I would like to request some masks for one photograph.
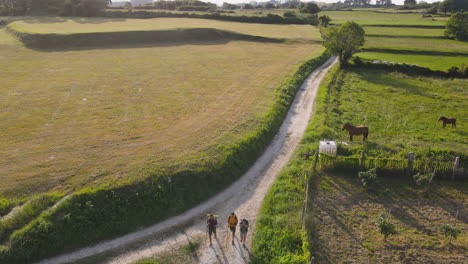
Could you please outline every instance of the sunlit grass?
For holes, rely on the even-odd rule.
[[[302,62],[319,54],[323,50],[320,46],[305,44],[274,44],[237,41],[227,42],[183,43],[159,46],[121,46],[70,51],[42,52],[26,49],[2,29],[0,33],[0,78],[2,82],[0,90],[0,157],[0,193],[9,196],[22,196],[52,190],[76,190],[86,186],[111,186],[118,181],[131,182],[136,175],[133,171],[148,166],[168,166],[175,163],[182,164],[191,158],[217,159],[217,146],[230,144],[249,133],[268,110],[273,101],[275,88]]]
[[[435,70],[441,70],[445,71],[454,66],[460,67],[462,63],[466,64],[468,60],[468,56],[440,56],[434,55],[430,56],[426,55],[408,54],[381,53],[377,52],[361,52],[354,55],[365,59],[372,60],[370,61],[378,60],[391,62],[398,63],[415,64],[422,67],[426,67]]]
[[[52,18],[32,18],[14,22],[8,25],[16,30],[31,33],[47,33],[66,34],[96,32],[136,31],[162,30],[184,28],[213,28],[238,32],[243,34],[274,38],[318,40],[320,36],[317,30],[313,27],[309,25],[284,25],[262,24],[230,22],[204,19],[178,18],[133,19],[82,18]]]
[[[354,21],[359,24],[364,25],[415,25],[438,26],[444,26],[446,22],[447,18],[424,18],[419,14],[408,14],[386,13],[381,13],[362,11],[324,11],[319,13],[319,15],[327,15],[332,19],[332,23],[336,24],[340,24],[349,21]]]

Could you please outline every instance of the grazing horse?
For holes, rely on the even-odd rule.
[[[446,124],[452,124],[452,127],[456,127],[456,118],[448,118],[441,116],[440,118],[439,116],[438,122],[441,121],[443,122],[443,128],[447,127],[446,126]]]
[[[342,128],[342,131],[346,129],[349,133],[350,137],[350,141],[354,140],[353,139],[353,135],[363,135],[363,142],[367,139],[368,135],[368,127],[366,126],[354,126],[350,124],[344,124]]]

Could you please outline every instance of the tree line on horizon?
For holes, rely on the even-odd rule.
[[[32,15],[48,15],[71,16],[93,16],[97,15],[109,5],[113,1],[109,0],[0,0],[0,15],[11,15],[15,16]]]

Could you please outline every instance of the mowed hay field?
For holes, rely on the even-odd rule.
[[[316,41],[320,41],[320,34],[314,27],[306,25],[278,25],[228,22],[205,19],[175,18],[133,19],[86,18],[51,18],[32,18],[14,22],[8,26],[19,32],[36,33],[72,34],[79,33],[110,32],[129,31],[152,31],[174,29],[203,28],[212,28],[236,32],[248,35],[272,38],[291,39],[300,39]]]
[[[22,197],[51,190],[70,191],[92,186],[115,186],[139,180],[145,176],[138,171],[147,168],[183,168],[185,164],[195,160],[202,162],[217,160],[221,147],[235,142],[252,131],[271,106],[275,96],[275,89],[303,62],[320,54],[324,50],[316,44],[280,44],[240,41],[222,41],[171,43],[142,45],[96,46],[72,50],[39,51],[27,49],[3,29],[0,32],[0,78],[2,82],[0,90],[0,135],[0,182],[0,194],[9,197]],[[63,21],[52,24],[46,18],[45,23],[14,22],[48,32],[62,28],[64,32],[74,32],[93,29],[106,31],[119,25],[126,29],[138,30],[142,24],[132,20],[106,23],[98,19],[80,19],[80,23]],[[290,26],[285,37],[298,36],[313,39],[319,36],[312,26]],[[262,35],[262,27],[267,32],[282,32],[284,26],[279,26],[277,31],[270,25],[259,25],[230,23],[235,31],[244,25]],[[144,20],[149,25],[157,20]],[[199,23],[199,19],[194,19],[192,24]],[[169,18],[165,25],[172,25]],[[191,24],[185,18],[183,23]]]

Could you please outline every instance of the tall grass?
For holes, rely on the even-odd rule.
[[[5,241],[10,234],[14,231],[25,225],[36,217],[42,212],[51,206],[59,199],[64,196],[63,194],[55,193],[45,194],[37,196],[32,198],[27,202],[20,208],[10,217],[0,220],[0,242]]]
[[[204,163],[195,162],[187,166],[187,170],[171,173],[167,171],[146,171],[145,181],[135,184],[113,189],[89,189],[80,191],[73,195],[51,211],[44,213],[25,227],[15,232],[8,242],[8,250],[0,251],[0,260],[10,263],[21,263],[28,262],[104,239],[110,238],[156,222],[178,213],[204,200],[230,184],[242,174],[263,150],[279,128],[298,89],[309,74],[329,57],[326,53],[319,57],[309,61],[300,66],[295,73],[278,88],[274,105],[255,130],[235,144],[223,148],[224,158],[218,163]]]

